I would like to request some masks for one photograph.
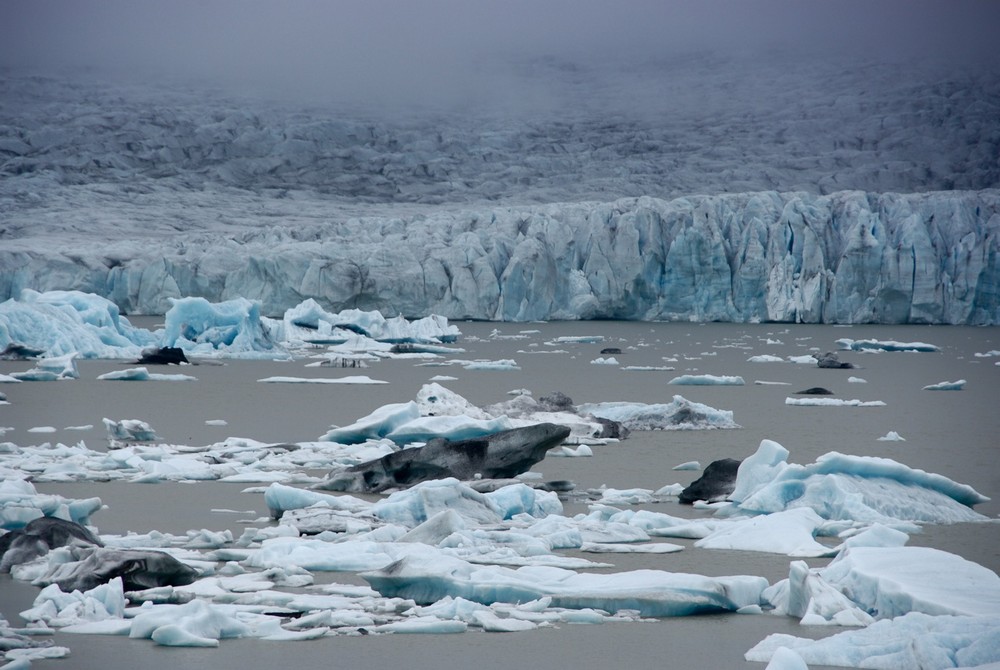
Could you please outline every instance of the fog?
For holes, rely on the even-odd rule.
[[[0,65],[14,69],[81,68],[141,78],[192,78],[280,96],[398,103],[465,102],[479,98],[545,99],[545,85],[526,83],[525,67],[539,61],[583,71],[675,58],[680,54],[737,54],[744,63],[762,53],[779,53],[792,65],[797,58],[917,58],[946,60],[964,65],[997,62],[996,26],[1000,26],[1000,4],[989,0],[955,2],[918,0],[814,2],[782,0],[688,2],[677,0],[557,0],[488,2],[479,0],[268,1],[260,0],[36,0],[30,2],[1,1],[0,6]]]

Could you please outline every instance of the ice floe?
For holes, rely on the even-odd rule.
[[[810,397],[800,398],[786,397],[785,401],[785,405],[802,406],[848,407],[880,407],[885,406],[885,402],[877,400],[873,401],[864,401],[857,399],[846,399],[819,397]]]
[[[365,375],[356,375],[337,378],[311,378],[288,376],[275,376],[259,379],[258,382],[265,383],[287,383],[310,384],[356,384],[358,385],[387,384],[387,381],[373,379]]]
[[[902,342],[890,340],[882,341],[870,339],[856,340],[848,338],[842,338],[835,341],[843,350],[862,351],[888,351],[911,352],[935,352],[940,351],[939,347],[935,345],[921,342]]]
[[[98,375],[97,379],[102,380],[143,381],[197,381],[197,377],[181,374],[150,373],[146,367],[138,367],[119,371],[114,371]]]
[[[951,382],[947,381],[924,386],[922,390],[941,391],[958,391],[963,390],[967,382],[963,379]]]
[[[745,385],[744,379],[740,376],[714,375],[690,375],[682,375],[671,379],[668,383],[674,385]]]

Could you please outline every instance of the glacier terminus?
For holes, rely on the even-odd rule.
[[[335,309],[360,308],[414,319],[436,313],[446,318],[509,321],[598,319],[830,323],[998,324],[1000,313],[1000,190],[987,190],[902,194],[849,191],[828,194],[763,192],[661,199],[643,196],[612,201],[441,210],[422,215],[354,218],[335,224],[302,221],[295,227],[275,225],[242,230],[239,235],[209,231],[148,240],[80,240],[70,249],[23,248],[15,238],[0,251],[0,297],[17,299],[22,289],[51,290],[69,287],[107,297],[129,314],[164,314],[172,299],[196,295],[215,302],[254,295],[265,314],[280,314],[310,297]]]

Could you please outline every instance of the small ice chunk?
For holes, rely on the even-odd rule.
[[[668,383],[674,385],[744,385],[746,381],[740,376],[722,376],[705,374],[703,375],[682,375],[671,379]]]
[[[599,357],[590,361],[591,364],[596,365],[619,365],[618,360],[612,356],[606,357],[608,358]]]
[[[961,379],[953,382],[946,381],[924,386],[922,390],[941,391],[956,391],[963,390],[966,383],[967,383],[965,379]]]

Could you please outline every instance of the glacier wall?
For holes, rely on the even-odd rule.
[[[897,323],[1000,324],[1000,189],[902,194],[846,191],[825,195],[767,192],[661,199],[642,197],[601,203],[584,202],[517,207],[493,207],[325,222],[313,219],[296,224],[115,240],[78,237],[72,246],[15,245],[0,249],[0,299],[16,297],[24,287],[37,290],[74,289],[106,296],[128,314],[164,314],[173,298],[199,295],[213,302],[243,297],[260,301],[265,314],[278,314],[310,297],[332,311],[357,307],[410,318],[439,314],[449,318],[515,321],[573,319],[768,321],[819,323]]]

